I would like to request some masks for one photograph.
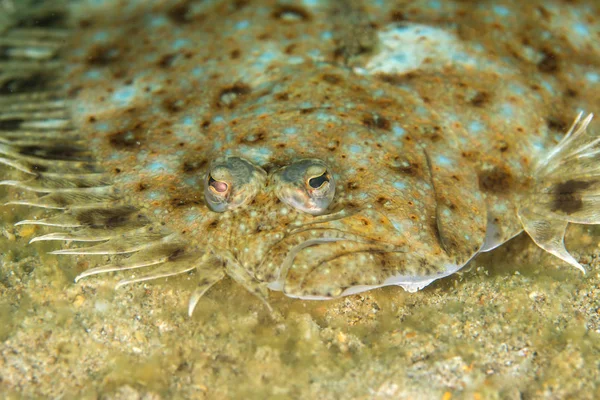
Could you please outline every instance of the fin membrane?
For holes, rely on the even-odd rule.
[[[569,222],[584,224],[600,224],[600,136],[588,129],[593,116],[592,113],[585,117],[580,113],[565,136],[547,156],[538,163],[533,175],[534,180],[533,189],[526,204],[519,211],[519,216],[525,230],[540,247],[585,273],[585,268],[569,254],[565,247],[564,240],[565,231]]]

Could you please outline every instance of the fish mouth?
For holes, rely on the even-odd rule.
[[[319,219],[292,229],[280,243],[272,248],[266,258],[276,269],[275,279],[268,280],[267,287],[272,290],[281,291],[289,297],[311,300],[323,300],[337,298],[391,285],[402,286],[406,291],[416,292],[436,280],[452,274],[462,267],[449,260],[439,260],[439,265],[423,264],[424,257],[416,252],[408,250],[408,246],[402,240],[391,237],[392,232],[387,231],[383,228],[376,234],[355,229],[357,221],[365,218],[365,214],[361,212],[324,216]],[[390,237],[386,241],[386,234]]]

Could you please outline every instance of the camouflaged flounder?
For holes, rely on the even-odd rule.
[[[460,1],[369,2],[349,1],[258,1],[72,2],[69,15],[57,5],[22,14],[16,9],[0,40],[0,163],[5,165],[2,184],[16,187],[11,203],[49,209],[47,218],[19,222],[52,226],[58,230],[33,239],[93,243],[81,246],[68,245],[55,254],[106,255],[108,262],[82,273],[79,278],[104,272],[123,271],[123,284],[196,271],[198,286],[189,304],[190,314],[204,292],[227,275],[267,302],[269,288],[302,299],[328,299],[394,284],[413,292],[460,269],[480,252],[491,250],[525,229],[538,245],[576,267],[584,269],[564,248],[563,239],[567,223],[600,223],[599,139],[588,128],[591,116],[569,123],[581,110],[598,107],[599,8],[593,0],[565,6],[562,2]]]

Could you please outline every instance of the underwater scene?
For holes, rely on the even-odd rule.
[[[568,399],[600,399],[600,126],[593,113],[600,113],[600,2],[591,0],[46,0],[0,0],[0,399]]]

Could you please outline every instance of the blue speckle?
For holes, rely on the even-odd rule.
[[[392,130],[394,134],[394,136],[399,137],[401,137],[405,135],[406,133],[405,129],[397,125],[392,126]]]
[[[188,46],[192,44],[191,43],[188,39],[178,39],[174,41],[172,46],[173,50],[177,50],[176,51]]]
[[[503,17],[509,16],[511,12],[510,11],[509,9],[504,6],[500,5],[494,5],[492,8],[495,14],[496,14]]]
[[[546,81],[542,81],[542,85],[550,94],[554,94],[554,89],[550,83]]]
[[[93,37],[92,40],[96,42],[105,42],[108,38],[108,33],[103,31],[99,31],[101,32],[97,32]]]
[[[443,215],[447,217],[450,217],[452,214],[450,210],[446,208],[443,211]]]
[[[119,89],[114,92],[112,97],[114,101],[122,105],[129,104],[127,103],[131,102],[135,95],[136,91],[134,87],[124,87],[120,89]]]
[[[355,154],[359,154],[363,152],[363,148],[361,146],[357,145],[351,145],[350,147],[350,151]]]
[[[470,122],[467,129],[469,133],[474,133],[476,134],[481,132],[485,128],[484,124],[478,121],[474,121]]]
[[[508,118],[510,118],[514,116],[514,110],[512,105],[507,103],[506,103],[502,105],[500,109],[500,113],[503,117]]]
[[[452,160],[444,156],[440,155],[436,157],[436,160],[439,165],[447,167],[453,165]]]
[[[596,83],[600,82],[600,74],[596,72],[587,72],[585,75],[586,78],[589,82]]]
[[[271,52],[265,52],[259,56],[257,60],[261,63],[268,63],[274,60],[276,56],[275,53]]]
[[[396,53],[398,54],[394,54],[392,58],[393,58],[394,61],[400,63],[404,63],[407,61],[407,57],[406,54],[402,53]]]
[[[525,93],[525,89],[523,87],[513,83],[511,83],[510,86],[510,90],[516,95],[522,95]]]
[[[85,73],[85,77],[89,79],[94,80],[101,78],[102,75],[100,71],[96,70],[90,70]]]
[[[401,223],[397,221],[391,220],[391,222],[396,231],[401,232],[403,231],[403,227]]]
[[[297,129],[294,127],[288,127],[283,130],[283,133],[287,135],[293,135],[297,133]]]
[[[302,64],[305,60],[303,57],[299,56],[292,56],[288,58],[287,62],[291,65],[295,65]]]
[[[235,29],[240,30],[242,30],[247,28],[250,26],[250,22],[247,20],[242,20],[244,21],[240,21],[235,25]]]
[[[102,123],[97,123],[95,126],[98,131],[103,132],[107,132],[109,129],[109,124],[105,122],[100,122]]]
[[[163,16],[153,16],[150,21],[150,25],[153,27],[159,27],[164,25],[167,23],[167,19]]]
[[[441,8],[441,2],[437,0],[430,0],[428,4],[429,8],[436,10],[440,10]]]
[[[166,172],[168,168],[165,164],[159,161],[154,161],[147,166],[148,171],[153,173]]]
[[[220,123],[224,121],[224,118],[221,116],[217,116],[213,118],[213,123]]]
[[[573,28],[574,32],[579,35],[582,36],[588,36],[590,33],[589,29],[586,24],[580,23],[578,23],[573,26]]]
[[[258,156],[259,155],[265,157],[267,157],[271,155],[272,153],[273,152],[269,149],[265,147],[261,147],[257,149]]]
[[[322,40],[331,40],[333,37],[332,33],[329,31],[323,31],[320,36]]]
[[[406,183],[400,181],[396,181],[393,183],[393,187],[399,190],[403,190],[407,188],[407,187]]]
[[[195,77],[199,77],[201,76],[203,72],[203,68],[199,67],[195,67],[192,71],[192,75]]]
[[[161,196],[160,192],[156,191],[152,191],[148,193],[147,198],[150,200],[157,200],[161,198]]]
[[[194,118],[190,117],[191,116],[186,116],[185,118],[184,116],[182,123],[187,126],[193,126],[194,124]]]

